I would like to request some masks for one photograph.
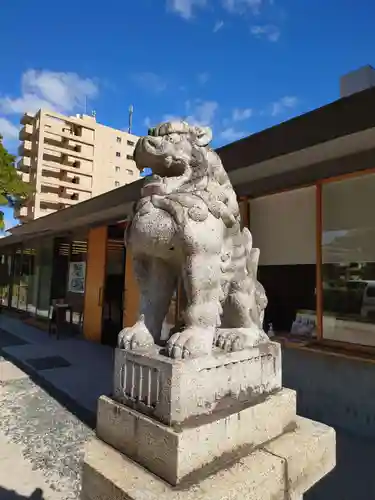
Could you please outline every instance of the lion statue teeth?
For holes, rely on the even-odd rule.
[[[126,234],[126,244],[131,248],[135,274],[140,288],[140,304],[139,317],[136,323],[120,332],[118,342],[119,348],[137,350],[147,348],[160,341],[161,330],[179,277],[182,279],[187,299],[183,329],[172,334],[167,343],[166,353],[173,358],[194,358],[211,354],[213,346],[229,351],[241,350],[269,340],[263,329],[263,317],[267,302],[265,291],[257,279],[259,250],[252,247],[251,233],[246,227],[241,231],[239,206],[233,187],[218,155],[208,146],[213,135],[209,128],[194,126],[183,121],[163,123],[149,131],[148,135],[139,139],[134,155],[138,169],[151,168],[154,174],[145,180],[140,199],[135,206],[132,220]]]

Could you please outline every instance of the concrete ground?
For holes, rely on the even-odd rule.
[[[36,384],[22,371],[9,362],[0,359],[0,500],[19,500],[28,498],[34,500],[60,500],[77,499],[79,495],[81,464],[84,445],[93,435],[93,431],[50,395]]]
[[[80,338],[67,338],[63,337],[58,340],[54,337],[49,337],[47,333],[3,313],[0,317],[0,349],[5,357],[29,373],[46,387],[61,392],[66,404],[69,400],[73,403],[79,401],[80,414],[86,413],[87,418],[96,413],[97,400],[102,393],[109,395],[112,389],[112,379],[113,351],[110,347],[86,341]],[[30,364],[33,360],[57,356],[66,361],[68,366],[37,370]]]
[[[374,475],[375,451],[375,441],[373,440],[357,437],[344,432],[337,431],[337,466],[330,474],[314,487],[304,496],[304,500],[371,500],[375,498],[375,479]]]
[[[111,388],[113,353],[110,348],[89,343],[81,339],[65,339],[57,340],[49,338],[46,333],[1,314],[0,319],[0,500],[21,500],[25,498],[33,500],[62,500],[79,498],[80,464],[85,443],[90,439],[95,420],[96,401],[100,394],[110,394]],[[360,438],[337,429],[337,468],[304,496],[304,500],[367,500],[375,498],[375,476],[372,471],[375,460],[375,440]],[[35,361],[58,356],[69,364],[47,368],[43,363],[35,368]]]

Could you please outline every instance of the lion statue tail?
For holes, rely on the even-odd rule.
[[[268,302],[264,287],[262,285],[257,278],[258,268],[260,253],[260,249],[256,248],[253,248],[253,242],[251,233],[249,229],[245,227],[242,231],[244,242],[247,274],[254,284],[255,296],[255,301],[257,312],[256,316],[258,317],[259,324],[258,326],[263,330],[264,312],[267,306]]]

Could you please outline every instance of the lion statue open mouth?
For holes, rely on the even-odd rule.
[[[182,279],[187,299],[183,329],[170,337],[167,343],[167,352],[170,357],[181,358],[198,357],[211,354],[213,344],[229,351],[240,350],[269,340],[263,329],[263,317],[267,299],[263,288],[257,280],[259,249],[252,249],[252,236],[247,228],[241,230],[239,208],[236,195],[219,157],[208,145],[213,137],[210,128],[192,126],[183,121],[164,123],[150,130],[148,135],[138,140],[134,155],[138,169],[151,168],[154,174],[146,179],[140,199],[136,205],[132,221],[126,235],[126,244],[131,248],[135,273],[140,287],[140,308],[138,320],[134,326],[122,330],[119,335],[118,344],[121,349],[142,349],[159,342],[163,322],[166,315],[179,277]]]

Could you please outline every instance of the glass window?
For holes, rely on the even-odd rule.
[[[33,315],[35,315],[37,310],[38,288],[39,272],[39,267],[37,264],[37,259],[38,245],[34,242],[29,245],[29,261],[27,289],[27,311]]]
[[[11,279],[12,261],[12,257],[11,253],[7,252],[2,254],[0,260],[0,275],[1,279],[0,288],[0,297],[1,305],[5,307],[9,305],[9,295]]]
[[[51,285],[53,265],[53,239],[48,239],[40,241],[40,246],[37,253],[36,264],[39,268],[37,315],[43,317],[48,317],[51,303]]]
[[[107,246],[104,285],[102,293],[102,343],[114,346],[116,346],[118,333],[122,329],[123,319],[124,285],[125,265],[124,225],[122,224],[108,226],[107,235]]]
[[[35,263],[34,261],[35,257],[35,250],[32,245],[28,244],[26,245],[22,253],[21,270],[19,286],[19,292],[18,309],[25,311],[28,310],[28,301],[29,287],[32,281],[34,271]]]
[[[375,207],[375,175],[372,174],[325,184],[322,189],[322,256],[323,338],[328,339],[375,346],[375,223],[373,215]]]
[[[253,237],[253,246],[260,249],[260,257],[258,271],[258,278],[264,287],[268,298],[268,304],[265,314],[265,331],[271,329],[276,333],[292,333],[315,335],[316,313],[316,187],[309,187],[254,199],[250,201],[250,227]]]
[[[20,280],[22,265],[22,249],[19,247],[15,249],[13,267],[12,286],[11,307],[17,309],[18,307]]]
[[[70,254],[70,238],[58,237],[60,238],[55,238],[54,245],[53,271],[52,275],[51,302],[54,301],[65,302],[66,295],[67,291],[68,273]]]

